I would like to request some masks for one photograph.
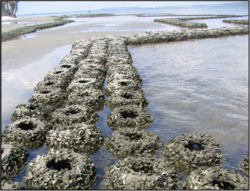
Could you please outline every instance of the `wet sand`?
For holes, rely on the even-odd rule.
[[[2,42],[2,71],[7,71],[11,69],[14,69],[25,66],[41,59],[49,53],[59,47],[69,44],[73,44],[75,40],[84,39],[89,39],[90,37],[97,36],[116,35],[118,36],[122,34],[135,34],[143,31],[139,29],[143,26],[149,28],[147,29],[152,29],[157,24],[148,22],[132,22],[125,25],[126,26],[121,29],[125,31],[87,31],[91,28],[100,27],[99,23],[85,23],[81,24],[75,25],[68,27],[57,27],[52,30],[48,29],[39,31],[34,33],[35,37],[33,38],[20,39]],[[17,22],[17,24],[2,24],[2,31],[4,32],[20,27],[24,26],[24,24],[18,22],[30,22],[27,24],[36,24],[47,22],[52,22],[54,17],[34,17],[30,18],[22,18],[9,22]],[[86,31],[88,32],[81,32]]]

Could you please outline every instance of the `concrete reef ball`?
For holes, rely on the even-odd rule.
[[[38,102],[44,104],[48,104],[52,106],[57,107],[63,105],[64,102],[67,97],[66,91],[60,88],[55,88],[49,87],[47,88],[42,88],[38,91],[34,91],[30,99],[29,100],[30,103]]]
[[[177,185],[179,189],[188,190],[244,190],[248,190],[249,188],[248,178],[247,177],[243,177],[239,174],[235,174],[234,172],[229,172],[225,169],[224,169],[217,167],[210,167],[208,168],[202,167],[192,172],[191,173],[188,177],[183,180],[178,182]]]
[[[248,176],[249,176],[249,154],[245,156],[244,156],[241,162],[239,163],[241,167],[242,168],[244,173]]]
[[[104,145],[105,149],[109,151],[112,155],[117,157],[119,158],[123,158],[127,156],[132,156],[136,153],[141,153],[145,152],[154,154],[156,151],[161,145],[159,141],[159,137],[152,132],[142,129],[136,128],[130,129],[132,128],[123,128],[116,131],[115,131],[105,139]]]
[[[139,90],[141,89],[141,85],[140,82],[132,80],[126,79],[128,80],[124,79],[126,80],[114,80],[108,84],[107,85],[107,86],[104,91],[104,92],[106,96],[110,96],[113,92],[120,90],[135,90],[133,91]]]
[[[200,134],[190,133],[188,132],[184,134],[176,137],[169,141],[164,145],[165,156],[170,160],[174,162],[176,166],[186,166],[195,167],[193,168],[203,165],[212,165],[217,163],[221,163],[221,159],[222,157],[220,144],[218,144],[216,140],[210,135],[204,134]]]
[[[67,149],[60,149],[58,150],[50,149],[47,155],[38,156],[28,164],[28,168],[25,176],[26,186],[27,189],[53,189],[62,190],[66,189],[68,190],[83,189],[81,190],[87,189],[91,189],[96,180],[96,176],[94,170],[94,165],[91,160],[84,153],[80,154],[74,152]]]
[[[51,88],[55,89],[60,88],[65,89],[68,85],[69,81],[67,82],[64,81],[64,80],[53,78],[52,78],[48,80],[44,80],[40,82],[38,82],[34,88],[34,91],[38,91],[43,88]],[[72,64],[62,64],[61,67],[73,67]]]
[[[125,69],[124,65],[119,66],[118,64],[114,71],[107,77],[107,83],[109,83],[113,81],[114,80],[124,80],[129,79],[140,82],[140,84],[142,80],[140,76],[137,71],[133,71],[132,67],[131,70],[123,70]],[[127,66],[126,68],[128,68]]]
[[[27,162],[28,158],[29,155],[27,150],[23,148],[9,144],[3,143],[1,149],[1,179],[11,179],[15,177],[25,166]]]
[[[157,158],[153,156],[146,154],[148,155],[137,155],[136,158],[128,157],[123,160],[118,160],[118,162],[110,167],[104,176],[102,184],[104,188],[109,190],[114,189],[123,190],[131,189],[129,190],[143,189],[147,189],[160,190],[158,189],[166,190],[173,189],[176,182],[177,182],[178,178],[177,174],[175,170],[168,161],[163,158]]]
[[[98,79],[94,78],[80,78],[76,79],[72,80],[72,81],[69,85],[66,90],[68,94],[69,93],[70,93],[74,91],[83,91],[83,90],[91,88],[96,89],[101,89],[103,87],[104,83],[103,81],[99,81]]]
[[[74,123],[80,123],[84,122],[87,124],[94,124],[99,120],[99,116],[98,115],[94,110],[89,107],[82,105],[70,105],[59,109],[55,110],[52,115],[52,119],[51,121],[53,125],[61,125],[59,126],[67,125],[71,125]]]
[[[4,190],[20,190],[21,188],[18,182],[13,182],[10,180],[2,180],[1,183],[1,189]]]
[[[72,149],[76,152],[84,152],[89,155],[90,154],[92,154],[98,150],[102,145],[104,141],[104,137],[102,132],[101,132],[99,128],[94,125],[87,125],[83,123],[76,123],[76,124],[62,128],[57,129],[48,131],[46,138],[46,145],[50,148],[67,148]]]
[[[3,131],[2,136],[6,141],[11,141],[16,142],[22,145],[26,148],[36,148],[40,146],[45,140],[45,136],[48,130],[52,128],[52,125],[47,122],[43,122],[39,120],[40,119],[26,117],[26,118],[18,120],[12,123]]]
[[[99,110],[101,107],[101,110],[104,106],[104,102],[105,98],[103,94],[102,90],[94,89],[85,89],[87,90],[79,91],[75,91],[70,93],[67,100],[67,104],[72,105],[76,104],[78,105],[82,105],[84,104],[94,109],[95,110]]]
[[[117,72],[121,74],[138,74],[138,71],[134,66],[130,65],[113,65],[109,66],[109,67],[107,71],[107,76],[108,78],[113,76],[113,73]],[[140,77],[139,75],[136,77]]]
[[[147,99],[146,99],[142,90],[137,91],[129,90],[118,90],[120,91],[116,91],[109,96],[105,101],[105,106],[112,110],[115,108],[120,107],[126,105],[136,105],[144,107],[148,106],[149,103]]]
[[[14,111],[11,117],[11,121],[13,122],[17,120],[19,120],[26,117],[26,116],[34,118],[37,118],[41,120],[48,120],[51,118],[51,114],[55,109],[55,108],[49,105],[47,105],[36,103],[33,103],[29,104],[21,104],[17,106],[16,107],[16,111]]]
[[[117,108],[114,109],[111,113],[112,114],[108,114],[107,119],[107,124],[112,130],[124,127],[127,127],[132,128],[137,127],[144,128],[151,124],[151,123],[153,120],[153,119],[147,111],[146,113],[146,108],[141,107],[136,105],[128,105],[130,106],[125,106]]]

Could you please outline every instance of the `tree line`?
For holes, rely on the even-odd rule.
[[[16,17],[16,13],[18,9],[18,2],[20,1],[2,1],[2,16],[11,16]]]

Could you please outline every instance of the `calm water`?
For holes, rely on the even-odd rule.
[[[221,145],[223,154],[226,161],[224,165],[229,166],[234,169],[238,169],[238,164],[248,152],[248,35],[234,36],[210,39],[194,40],[137,46],[130,46],[128,47],[133,59],[133,64],[138,70],[143,80],[142,88],[146,97],[150,103],[147,109],[154,119],[154,122],[146,129],[156,133],[160,138],[163,143],[177,136],[187,132],[203,133],[207,132],[217,139]]]
[[[150,103],[147,110],[155,120],[147,129],[153,132],[159,136],[162,143],[186,132],[208,133],[218,140],[221,145],[225,161],[223,165],[239,172],[238,164],[248,152],[248,35],[233,36],[209,39],[193,40],[136,46],[127,46],[133,58],[133,64],[137,69],[143,80],[142,87],[146,97]],[[41,60],[22,68],[10,70],[3,70],[2,75],[2,131],[10,123],[10,118],[17,105],[27,103],[33,92],[34,85],[45,77],[48,72],[58,65],[61,60],[71,50],[71,44],[59,48],[49,54]],[[248,6],[238,6],[178,7],[166,9],[156,9],[120,11],[109,11],[109,13],[120,14],[149,13],[202,14],[248,14]],[[97,176],[97,182],[92,189],[100,189],[99,184],[106,170],[118,160],[109,153],[102,147],[98,152],[90,156],[95,165]],[[97,30],[106,31],[113,27],[113,31],[123,25],[129,23],[128,18],[148,22],[152,22],[154,18],[142,18],[130,16],[126,16],[122,19],[116,20],[122,17],[99,18],[102,22]],[[106,107],[99,113],[100,119],[97,123],[103,133],[105,138],[113,132],[107,125],[105,120],[111,111]],[[222,19],[212,19],[208,20],[198,20],[194,22],[206,22],[209,28],[224,26],[232,26],[234,24],[222,23]],[[48,152],[45,147],[40,148],[29,151],[29,161],[37,156]],[[23,178],[26,172],[27,165],[13,181],[21,182],[21,185],[25,185]],[[170,25],[161,24],[163,28],[159,27],[157,30],[174,30],[181,28],[172,29]],[[95,19],[85,19],[87,23],[95,22]],[[156,29],[145,28],[145,30],[156,30]],[[84,21],[80,18],[76,23]]]

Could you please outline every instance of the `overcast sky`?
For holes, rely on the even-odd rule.
[[[120,7],[132,7],[136,6],[141,7],[167,6],[180,6],[191,5],[218,4],[233,3],[237,3],[248,2],[246,1],[19,1],[18,6],[18,10],[17,15],[26,14],[50,13],[53,12],[65,12],[84,11],[88,11],[90,6],[90,10],[95,10],[103,8]]]

